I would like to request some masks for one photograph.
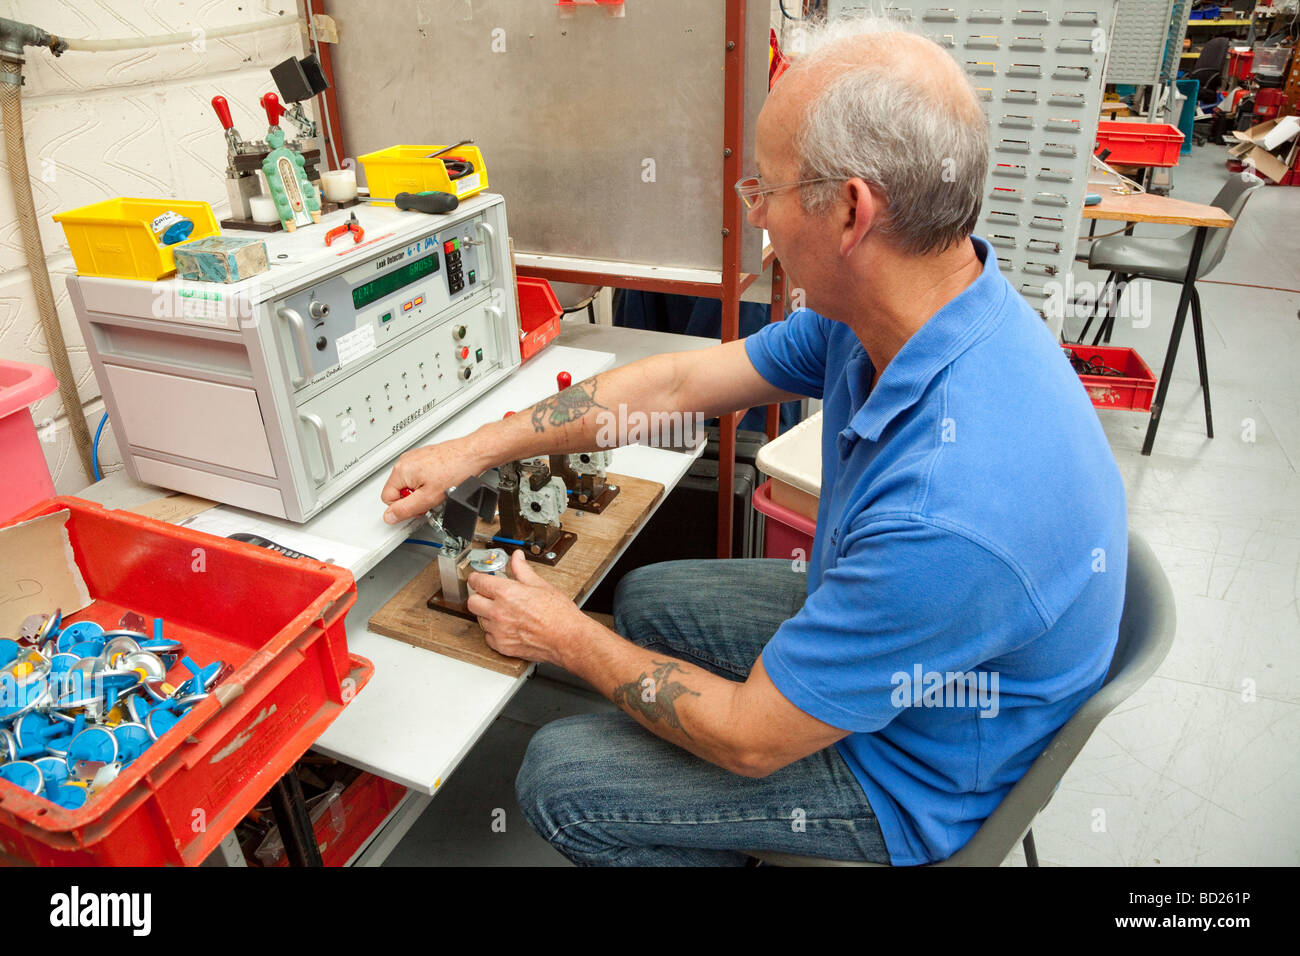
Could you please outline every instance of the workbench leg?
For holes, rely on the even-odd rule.
[[[1206,352],[1205,346],[1201,305],[1198,292],[1194,287],[1192,291],[1191,306],[1194,338],[1197,354],[1198,370],[1203,397],[1206,422],[1207,438],[1214,438],[1211,410],[1211,405]]]
[[[290,865],[322,867],[323,863],[301,787],[295,772],[291,769],[275,783],[269,794],[272,809]]]
[[[1092,343],[1094,347],[1099,345],[1102,341],[1109,343],[1115,320],[1115,315],[1120,301],[1131,279],[1129,275],[1121,274],[1117,276],[1112,298],[1107,299],[1106,315],[1100,325]]]
[[[1197,227],[1188,267],[1184,280],[1169,344],[1157,386],[1156,396],[1152,406],[1151,417],[1141,453],[1150,456],[1158,428],[1174,365],[1179,342],[1193,294],[1208,227]]]
[[[1104,303],[1108,301],[1107,297],[1111,286],[1115,281],[1117,273],[1110,271],[1095,302],[1093,311],[1089,316],[1076,338],[1075,343],[1082,345],[1094,320],[1098,318]],[[1093,220],[1094,225],[1097,220]]]

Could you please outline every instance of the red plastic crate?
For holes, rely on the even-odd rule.
[[[1140,355],[1134,349],[1123,347],[1088,346],[1079,344],[1064,344],[1065,350],[1085,360],[1103,363],[1108,368],[1120,371],[1122,376],[1096,375],[1078,375],[1093,405],[1100,408],[1141,411],[1149,411],[1154,397],[1156,378]]]
[[[402,785],[373,774],[363,772],[345,788],[339,798],[338,806],[326,812],[313,826],[313,833],[316,838],[324,867],[343,867],[364,845],[401,801],[408,789]],[[287,856],[281,855],[274,865],[288,867]]]
[[[773,501],[771,495],[772,480],[768,479],[754,491],[752,506],[767,518],[764,531],[764,557],[791,560],[801,556],[805,561],[811,556],[817,523]]]
[[[531,357],[555,339],[561,332],[563,310],[548,280],[540,278],[519,277],[517,281],[520,315],[521,339],[521,361]]]
[[[1108,149],[1112,152],[1105,161],[1113,165],[1152,167],[1171,167],[1177,165],[1184,136],[1180,130],[1168,124],[1154,124],[1108,121],[1101,121],[1098,125],[1096,154]]]
[[[13,520],[24,520],[68,509],[67,528],[74,556],[93,603],[69,618],[114,626],[126,610],[164,619],[164,634],[182,640],[187,655],[203,664],[220,659],[235,668],[203,701],[81,809],[67,810],[0,779],[0,859],[43,865],[198,865],[312,744],[374,673],[370,661],[347,653],[344,618],[356,597],[355,581],[347,570],[311,560],[286,558],[263,549],[67,496],[46,500]],[[169,680],[189,676],[178,664]],[[203,571],[193,569],[202,548]]]

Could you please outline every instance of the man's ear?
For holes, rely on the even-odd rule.
[[[871,189],[865,181],[859,178],[846,180],[842,187],[841,198],[845,204],[844,218],[841,231],[840,255],[846,258],[857,249],[874,226],[881,211],[880,204],[883,198]]]

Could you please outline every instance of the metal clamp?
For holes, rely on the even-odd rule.
[[[324,423],[318,415],[311,413],[300,413],[299,418],[313,427],[320,447],[326,472],[323,478],[316,478],[313,471],[313,478],[318,486],[323,484],[334,476],[335,469],[327,431]]]
[[[276,315],[288,323],[292,332],[293,341],[299,368],[298,373],[293,375],[292,382],[295,389],[303,387],[310,380],[312,367],[309,345],[304,321],[296,310],[282,306],[276,308]]]

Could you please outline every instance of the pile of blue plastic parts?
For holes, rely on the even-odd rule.
[[[154,619],[152,636],[144,632],[145,618],[128,611],[117,630],[107,630],[95,622],[83,621],[62,626],[61,612],[50,615],[34,615],[23,621],[18,640],[0,639],[0,777],[67,809],[78,809],[130,765],[203,699],[228,670],[220,661],[201,667],[183,653],[181,642],[163,637],[161,619]],[[174,687],[165,677],[178,660],[191,676]]]

